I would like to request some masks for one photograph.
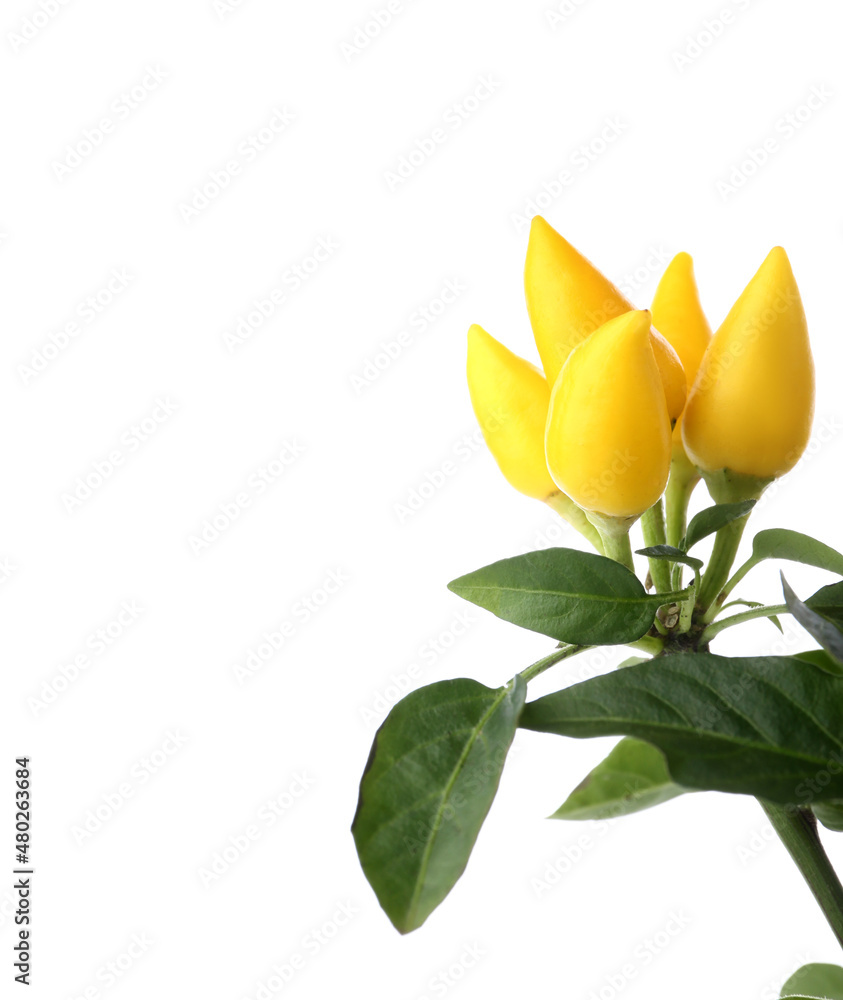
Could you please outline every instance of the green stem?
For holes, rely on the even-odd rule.
[[[711,557],[704,576],[697,603],[703,611],[702,621],[708,623],[716,616],[726,596],[724,591],[750,512],[742,517],[730,522],[717,532]],[[702,473],[709,491],[716,504],[733,503],[750,499],[758,500],[773,478],[761,478],[740,473],[725,468],[712,472],[706,470]]]
[[[693,622],[694,600],[693,598],[684,602],[680,606],[680,617],[677,629],[676,631],[681,634],[687,633],[690,629]]]
[[[632,572],[634,572],[634,563],[633,563],[631,546],[628,534],[613,536],[611,535],[603,537],[603,541],[604,553],[607,557],[619,562]]]
[[[763,800],[759,800],[773,827],[796,864],[818,903],[839,944],[843,947],[843,887],[823,847],[818,834],[816,819],[810,811],[780,806]]]
[[[698,604],[705,613],[702,621],[707,622],[714,617],[725,597],[723,588],[729,576],[748,517],[747,515],[728,523],[717,532],[711,556],[703,578],[698,597]]]
[[[560,491],[549,495],[544,502],[560,516],[585,537],[594,547],[598,553],[603,554],[603,547],[600,534],[587,518],[584,511],[565,494]]]
[[[678,547],[686,532],[688,506],[691,495],[700,478],[699,473],[681,452],[673,456],[670,474],[665,493],[666,509],[666,530],[667,544]]]
[[[786,604],[779,605],[763,606],[751,609],[712,623],[704,631],[701,638],[703,642],[708,642],[715,636],[725,629],[743,622],[763,617],[769,617],[790,612]]]
[[[629,535],[629,529],[638,517],[614,517],[594,512],[587,512],[588,519],[599,533],[602,543],[604,555],[622,564],[633,573],[635,572]]]
[[[657,615],[654,618],[653,624],[661,636],[667,637],[669,631],[662,622]]]
[[[677,633],[682,634],[689,632],[693,624],[693,615],[696,604],[696,596],[699,592],[701,587],[701,578],[699,566],[693,566],[694,578],[694,583],[690,590],[690,596],[679,604],[679,621],[675,630]],[[682,564],[676,563],[677,566]]]
[[[725,584],[722,591],[722,599],[725,601],[729,594],[733,592],[734,588],[759,561],[753,556],[743,563],[739,568],[728,580]]]
[[[645,547],[666,544],[666,536],[663,504],[661,498],[642,515],[641,522]],[[666,560],[649,559],[650,575],[657,593],[671,590],[671,580],[670,565]]]
[[[645,636],[640,639],[633,642],[627,643],[624,645],[637,649],[655,656],[661,653],[664,648],[664,640],[654,636]]]
[[[557,663],[592,647],[580,645],[569,645],[557,650],[521,671],[520,675],[525,682],[530,681]]]

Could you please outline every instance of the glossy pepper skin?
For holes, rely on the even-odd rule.
[[[544,434],[550,395],[548,383],[538,368],[509,350],[477,324],[470,328],[468,337],[467,376],[472,405],[487,445],[506,479],[518,491],[536,499],[545,500],[558,490],[547,469],[544,451]]]
[[[808,443],[814,408],[814,369],[808,338],[807,324],[801,299],[785,250],[775,246],[746,287],[715,334],[705,354],[687,404],[682,426],[683,443],[689,458],[705,473],[719,472],[765,480],[776,479],[795,465]]]
[[[636,518],[660,499],[667,480],[671,453],[671,424],[650,334],[650,313],[632,310],[605,323],[571,353],[552,390],[545,439],[547,464],[555,484],[584,509],[611,518]]]
[[[689,395],[704,355],[712,336],[710,326],[702,309],[694,274],[692,257],[682,251],[672,259],[661,278],[654,297],[651,309],[653,324],[675,350],[681,362],[685,375]],[[681,436],[681,416],[674,427],[673,438],[674,457],[684,458],[684,451]]]
[[[688,390],[692,386],[711,337],[711,328],[703,312],[695,279],[692,259],[689,254],[682,252],[675,255],[664,272],[656,290],[651,309],[653,325],[666,338],[678,355],[686,376]]]
[[[570,353],[599,327],[610,319],[634,310],[633,306],[609,280],[539,215],[532,221],[524,272],[525,292],[528,311],[536,343],[548,383],[553,385]],[[653,330],[651,334],[655,356],[661,374],[671,420],[676,420],[685,404],[686,382],[679,357],[662,335]]]

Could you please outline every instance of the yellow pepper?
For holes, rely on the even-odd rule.
[[[775,246],[747,286],[715,334],[705,354],[687,403],[682,430],[683,442],[688,456],[705,474],[720,473],[728,477],[748,477],[766,483],[792,469],[808,443],[813,414],[814,396],[814,371],[805,316],[800,296],[785,250]],[[711,477],[706,476],[711,490]]]
[[[667,481],[671,449],[671,424],[650,334],[651,317],[648,311],[630,311],[605,323],[571,353],[552,390],[545,439],[547,464],[554,482],[581,507],[604,517],[634,520],[659,500]]]
[[[544,443],[550,391],[547,381],[537,367],[510,351],[476,323],[470,328],[468,337],[467,376],[472,405],[487,445],[507,481],[519,492],[544,502],[574,527],[602,553],[601,537],[573,501],[558,489],[547,468]]]
[[[470,328],[468,337],[467,376],[472,405],[487,445],[505,477],[516,490],[536,499],[544,500],[557,489],[547,469],[544,452],[544,433],[550,395],[548,383],[538,368],[509,350],[477,324]]]
[[[694,276],[692,257],[683,251],[675,256],[666,269],[658,285],[651,308],[654,326],[662,333],[679,355],[685,373],[687,389],[689,394],[711,336],[711,330],[702,309]],[[667,542],[676,547],[684,534],[690,497],[700,478],[699,472],[686,455],[682,441],[682,414],[676,421],[672,436],[672,456],[670,478],[667,490]]]
[[[711,338],[711,329],[703,312],[694,275],[692,257],[682,251],[674,257],[666,269],[656,290],[651,309],[654,326],[667,340],[675,350],[683,367],[689,392],[694,381],[704,354]]]
[[[541,217],[537,215],[532,221],[525,266],[525,292],[528,310],[536,343],[548,383],[552,386],[571,351],[607,321],[635,308],[613,284]],[[671,419],[676,420],[683,409],[686,397],[686,381],[678,355],[661,334],[651,330],[653,348],[663,384]]]

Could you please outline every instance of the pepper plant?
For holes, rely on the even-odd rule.
[[[402,934],[419,928],[460,878],[495,794],[517,727],[574,738],[623,737],[553,815],[564,820],[600,819],[645,809],[692,790],[708,790],[755,796],[805,879],[839,943],[843,946],[843,888],[823,848],[819,830],[843,832],[843,579],[798,597],[781,575],[782,603],[767,606],[748,598],[744,581],[758,564],[771,559],[801,562],[843,577],[843,554],[804,533],[784,528],[757,532],[748,558],[736,565],[737,551],[754,507],[766,488],[794,466],[808,444],[814,406],[814,371],[802,301],[786,253],[778,246],[771,251],[713,336],[702,309],[689,255],[677,254],[661,279],[650,311],[639,310],[541,217],[532,223],[525,268],[526,304],[543,369],[513,354],[478,325],[468,332],[468,379],[471,401],[488,446],[509,484],[565,517],[596,551],[554,548],[513,556],[462,576],[448,585],[453,592],[497,616],[555,641],[547,655],[495,689],[471,679],[444,680],[415,690],[395,705],[377,732],[363,776],[352,830],[362,868],[388,918]],[[817,648],[797,655],[732,657],[718,651],[722,633],[751,620],[792,615],[816,641]],[[528,702],[529,681],[564,660],[605,644],[632,647],[637,655],[609,672]],[[843,998],[843,968],[811,964],[791,977],[782,996]],[[649,571],[644,582],[635,575],[630,534],[640,528]],[[688,521],[689,497],[702,481],[713,501]],[[699,542],[715,536],[707,564],[695,553]]]

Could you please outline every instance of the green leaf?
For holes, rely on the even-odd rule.
[[[843,968],[829,964],[813,963],[802,967],[788,979],[782,988],[781,997],[789,997],[799,1000],[818,998],[822,1000],[843,1000]]]
[[[682,563],[696,569],[701,569],[704,564],[703,560],[690,556],[684,550],[665,544],[659,544],[636,550],[636,553],[652,558],[672,561]]]
[[[469,678],[438,682],[414,691],[394,706],[376,734],[362,780],[352,831],[363,871],[392,923],[403,934],[418,928],[448,894],[464,870],[482,824],[491,805],[526,696],[526,685],[519,675],[506,687],[493,690]]]
[[[591,820],[612,818],[637,812],[662,803],[683,793],[684,789],[672,781],[662,753],[650,744],[626,737],[609,754],[580,784],[551,818],[574,820]]]
[[[684,564],[699,571],[704,565],[703,561],[695,557],[689,556],[683,550],[664,544],[659,544],[642,549],[636,550],[637,554],[644,555],[651,558],[667,560]]]
[[[635,641],[643,636],[652,625],[656,609],[671,599],[671,595],[648,595],[639,579],[621,564],[606,557],[573,549],[550,548],[502,560],[452,581],[448,586],[454,593],[508,621],[564,642],[581,645],[621,644]]]
[[[835,623],[838,628],[843,628],[843,581],[822,588],[804,602],[810,609]]]
[[[835,624],[811,609],[796,596],[788,584],[783,574],[780,574],[786,603],[792,615],[809,633],[834,659],[843,665],[843,634]]]
[[[760,532],[754,536],[752,561],[756,563],[767,558],[785,559],[810,565],[843,575],[843,555],[827,545],[807,535],[788,529],[769,529]]]
[[[843,665],[840,664],[823,649],[810,650],[794,654],[795,658],[815,665],[828,672],[839,676],[843,674]]]
[[[672,780],[686,788],[749,794],[783,804],[843,798],[843,768],[837,767],[828,784],[818,791],[812,779],[833,760],[843,764],[843,679],[791,657],[730,658],[708,653],[688,652],[659,657],[645,663],[591,679],[527,704],[519,724],[525,728],[581,738],[623,734],[647,741],[663,751]]]
[[[694,516],[688,526],[683,545],[686,551],[703,539],[732,521],[748,514],[756,502],[755,500],[746,500],[735,503],[718,504],[705,509]]]
[[[722,606],[719,612],[725,611],[727,608],[742,605],[752,609],[760,608],[764,607],[763,602],[744,600],[734,600]],[[782,635],[784,631],[779,618],[776,614],[762,616],[767,618],[778,630]]]
[[[835,832],[843,832],[843,800],[835,800],[827,803],[815,803],[812,807],[814,813],[819,821],[827,828]]]

